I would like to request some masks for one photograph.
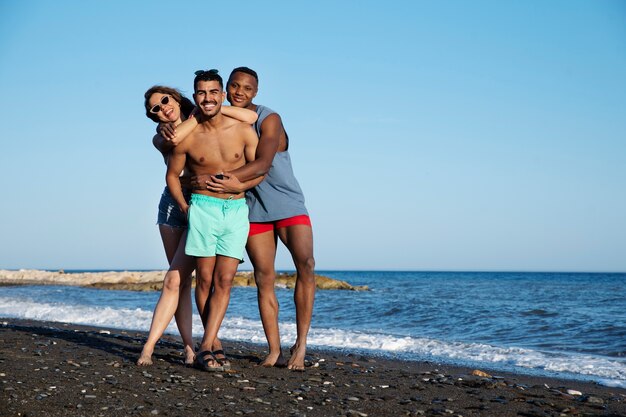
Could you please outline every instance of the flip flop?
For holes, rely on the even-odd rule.
[[[231,368],[231,364],[229,360],[226,357],[222,358],[217,358],[216,355],[222,355],[226,356],[223,349],[219,349],[212,352],[213,358],[222,366],[224,370],[230,370]]]
[[[194,362],[194,368],[202,370],[208,372],[220,372],[224,371],[224,366],[216,359],[212,351],[203,351],[197,353]],[[218,364],[218,366],[210,366],[208,361],[212,361]]]

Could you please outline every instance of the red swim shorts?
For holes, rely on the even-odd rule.
[[[306,215],[299,215],[296,216],[271,222],[266,222],[258,223],[250,222],[250,227],[248,236],[252,236],[254,235],[263,233],[277,229],[291,226],[296,225],[306,225],[311,226],[310,216]]]

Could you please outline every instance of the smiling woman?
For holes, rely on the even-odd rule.
[[[154,311],[149,335],[137,364],[142,365],[151,365],[155,345],[174,316],[183,341],[186,365],[193,363],[194,355],[192,344],[192,309],[190,293],[191,287],[191,275],[196,266],[194,258],[185,255],[184,250],[187,232],[187,217],[177,204],[166,185],[160,200],[157,221],[162,241],[170,267],[164,279],[161,295]],[[197,119],[193,117],[194,105],[176,89],[163,86],[153,86],[144,93],[144,106],[147,117],[163,126],[170,126],[174,134],[168,137],[158,134],[153,137],[153,145],[163,155],[166,165],[173,148],[180,144],[197,125]],[[229,107],[224,109],[224,115],[249,123],[256,121],[256,112]],[[185,198],[188,202],[191,194],[188,173],[184,170],[179,177]],[[212,347],[212,351],[222,351],[221,343],[217,338]],[[204,321],[209,312],[204,310],[204,305],[199,303],[199,311]],[[223,356],[219,359],[225,360]]]
[[[187,219],[175,203],[166,186],[160,200],[157,221],[161,237],[170,268],[173,273],[168,273],[164,281],[163,291],[155,309],[149,336],[137,364],[142,365],[148,365],[152,364],[151,356],[155,345],[174,314],[183,341],[185,353],[185,363],[191,363],[194,355],[193,351],[191,329],[192,308],[190,295],[191,285],[191,273],[195,267],[193,259],[184,256],[184,251],[177,250],[185,240]],[[144,105],[147,117],[158,123],[171,123],[178,125],[191,114],[194,106],[190,100],[183,96],[178,90],[163,86],[154,86],[147,91],[144,96]],[[175,140],[168,140],[158,134],[153,137],[153,145],[163,155],[166,165],[171,149],[177,144]],[[180,182],[185,183],[187,177],[183,174]],[[185,196],[189,198],[189,191]]]

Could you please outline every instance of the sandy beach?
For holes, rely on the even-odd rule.
[[[259,416],[589,416],[626,416],[626,390],[598,385],[594,383],[501,373],[423,362],[397,361],[340,352],[311,350],[307,369],[303,372],[294,372],[283,369],[258,367],[258,363],[266,351],[264,346],[225,341],[226,351],[234,366],[231,371],[220,373],[208,373],[183,366],[178,338],[165,336],[156,348],[154,366],[140,368],[134,364],[146,335],[142,332],[6,318],[0,320],[0,416],[184,416],[195,415],[228,416],[246,415]]]

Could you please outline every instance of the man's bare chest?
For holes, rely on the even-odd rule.
[[[232,137],[214,138],[216,137],[200,137],[193,140],[189,145],[187,152],[188,157],[194,165],[205,167],[212,167],[217,165],[222,166],[226,165],[229,166],[235,164],[243,159],[244,155],[244,146],[242,141],[238,141]]]

